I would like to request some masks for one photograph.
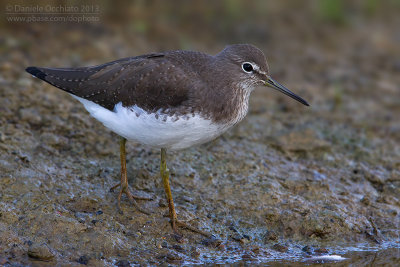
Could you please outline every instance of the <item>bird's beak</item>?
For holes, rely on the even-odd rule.
[[[303,99],[297,95],[292,92],[288,89],[271,78],[272,77],[266,76],[266,81],[264,81],[264,85],[275,89],[287,95],[303,104],[307,106],[309,106],[309,104]]]

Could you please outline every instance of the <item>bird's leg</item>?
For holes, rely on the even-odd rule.
[[[174,205],[170,186],[169,181],[169,170],[167,169],[166,162],[166,149],[162,148],[161,151],[161,164],[160,171],[166,195],[169,208],[169,213],[173,230],[176,231],[176,226],[177,216],[176,214]]]
[[[150,213],[144,210],[136,203],[135,199],[138,199],[151,200],[151,198],[146,198],[134,196],[130,191],[129,189],[127,177],[126,160],[126,151],[125,149],[126,139],[122,137],[120,139],[120,149],[121,171],[121,182],[110,189],[110,191],[112,191],[119,186],[120,186],[120,191],[118,197],[118,209],[122,214],[121,203],[121,198],[123,193],[125,193],[132,203],[135,208],[141,212],[146,214]]]
[[[173,230],[176,234],[180,235],[178,231],[177,232],[177,227],[182,227],[192,231],[203,235],[208,237],[210,234],[206,232],[200,230],[183,222],[178,220],[177,217],[172,196],[169,180],[169,171],[166,164],[166,149],[162,147],[161,152],[161,162],[160,171],[167,199],[169,210],[169,216],[171,220],[171,225],[173,229]]]

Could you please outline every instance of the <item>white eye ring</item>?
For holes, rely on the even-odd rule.
[[[243,71],[247,73],[252,73],[254,69],[253,63],[252,65],[250,62],[249,62],[244,62],[242,65],[242,67]]]

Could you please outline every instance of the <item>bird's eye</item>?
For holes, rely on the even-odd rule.
[[[250,73],[253,71],[253,67],[252,64],[245,62],[247,63],[243,63],[242,66],[242,68],[245,72]]]

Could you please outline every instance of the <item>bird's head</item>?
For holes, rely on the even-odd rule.
[[[238,79],[241,87],[252,91],[256,86],[261,85],[267,86],[275,89],[285,94],[307,106],[310,106],[306,101],[270,77],[268,65],[264,53],[259,49],[253,45],[245,44],[228,45],[224,50],[219,53],[216,57],[223,58],[226,63],[229,62],[229,69],[233,68],[231,75],[234,74],[236,79]]]

